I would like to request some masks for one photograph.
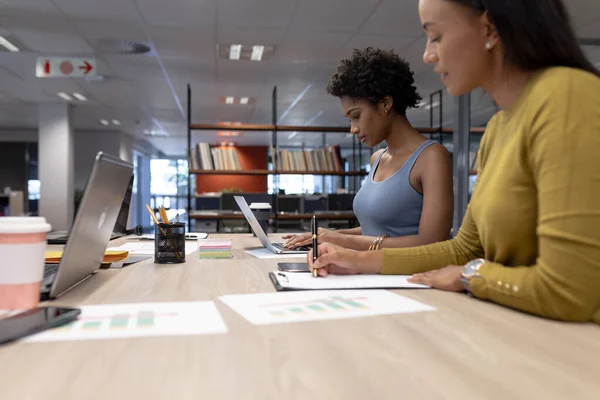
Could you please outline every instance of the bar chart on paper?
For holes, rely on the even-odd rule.
[[[395,294],[385,290],[346,290],[342,291],[312,291],[269,293],[244,295],[229,295],[220,297],[220,300],[253,324],[259,325],[319,320],[353,318],[379,315],[428,311],[434,310],[434,308],[410,299]]]
[[[148,303],[81,306],[82,312],[76,321],[31,337],[26,341],[35,342],[123,338],[153,336],[192,335],[226,333],[227,328],[216,308],[214,302],[186,302],[182,303]]]

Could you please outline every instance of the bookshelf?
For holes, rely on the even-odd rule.
[[[362,145],[353,136],[352,155],[350,165],[350,171],[344,170],[345,159],[341,159],[341,150],[337,150],[337,163],[330,164],[317,161],[319,165],[312,163],[313,168],[308,169],[300,168],[309,166],[308,159],[306,163],[300,163],[291,168],[280,163],[281,153],[277,144],[277,137],[279,132],[313,132],[325,134],[332,133],[349,133],[349,127],[322,126],[289,126],[277,125],[277,87],[274,87],[272,94],[272,124],[238,124],[234,125],[195,123],[191,121],[192,99],[191,85],[187,84],[187,152],[189,169],[188,180],[188,215],[192,214],[192,198],[191,175],[204,176],[253,176],[257,177],[273,175],[275,187],[272,194],[273,216],[276,227],[279,216],[278,207],[278,195],[279,175],[303,175],[330,176],[359,178],[368,175],[365,170],[355,170],[362,165]],[[193,154],[192,131],[229,131],[252,132],[271,132],[272,146],[267,150],[265,166],[269,166],[269,159],[274,169],[257,168],[243,169],[239,164],[232,168],[224,168],[216,169],[214,164],[212,168],[200,168],[198,163],[192,167]],[[440,119],[438,128],[433,126],[433,111],[431,111],[431,122],[429,128],[416,128],[421,134],[428,134],[431,139],[437,134],[441,141],[443,135],[451,135],[453,131],[442,126],[442,113],[440,108]],[[472,128],[471,133],[481,134],[486,130],[483,128]],[[212,148],[217,147],[204,143],[206,155],[206,144],[209,149],[208,156],[213,155]],[[188,218],[189,230],[192,230],[191,221],[195,218]],[[323,139],[323,146],[318,151],[328,148]],[[334,170],[325,166],[335,166]],[[440,97],[441,104],[441,93],[434,93]]]

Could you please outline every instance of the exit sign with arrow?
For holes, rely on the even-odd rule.
[[[36,77],[40,78],[57,77],[64,77],[69,78],[95,76],[96,74],[96,60],[93,58],[71,58],[49,57],[38,57],[36,64]]]

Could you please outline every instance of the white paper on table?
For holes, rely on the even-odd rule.
[[[254,325],[262,325],[299,322],[338,319],[356,318],[381,315],[411,313],[430,311],[434,312],[435,308],[408,298],[383,290],[347,290],[345,291],[309,291],[269,293],[238,295],[226,295],[219,298],[221,301]]]
[[[342,289],[426,289],[430,286],[421,285],[408,282],[410,275],[372,275],[368,274],[350,275],[329,275],[326,277],[314,277],[309,273],[301,273],[277,271],[273,271],[272,273],[283,290],[319,290]]]
[[[132,255],[154,255],[155,251],[155,246],[154,242],[138,241],[140,242],[129,242],[122,245],[118,247],[112,247],[107,249],[107,251],[128,251]],[[189,242],[186,241],[185,245],[185,254],[188,255],[196,251],[197,249],[197,241]]]
[[[76,321],[66,325],[39,333],[23,340],[27,342],[46,342],[80,340],[127,338],[155,336],[173,336],[215,334],[227,333],[228,329],[213,301],[202,302],[143,303],[101,305],[81,306],[81,313]]]
[[[188,240],[206,239],[208,237],[208,233],[194,232],[192,233],[186,233],[185,235],[185,239]],[[155,235],[153,234],[143,234],[145,235],[127,237],[127,240],[133,241],[138,240],[144,240],[148,241],[149,240],[154,241],[155,239]]]
[[[257,258],[262,259],[285,258],[301,258],[306,259],[306,254],[278,254],[274,253],[264,247],[262,248],[251,249],[245,250],[245,252]]]

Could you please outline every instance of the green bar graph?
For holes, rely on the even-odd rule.
[[[337,300],[347,305],[348,306],[355,308],[365,308],[367,307],[361,304],[351,299],[347,299],[340,297],[333,297],[333,299]]]
[[[113,316],[110,323],[110,329],[123,329],[127,327],[129,320],[128,315],[126,314],[118,314]]]
[[[269,314],[276,317],[288,317],[293,315],[297,316],[315,314],[315,313],[322,314],[341,312],[344,313],[354,310],[364,310],[369,308],[368,306],[359,302],[365,298],[348,298],[341,296],[333,296],[333,297],[314,300],[303,302],[297,302],[285,304],[274,304],[266,306],[268,307],[277,307],[274,309],[269,311]]]
[[[83,323],[82,328],[84,330],[96,330],[100,328],[102,323],[102,321],[89,321]]]
[[[332,308],[332,309],[339,310],[344,309],[346,308],[334,300],[328,299],[324,299],[322,303]]]
[[[137,326],[141,328],[152,328],[154,325],[154,321],[155,313],[151,311],[140,311],[138,315],[137,322]]]

